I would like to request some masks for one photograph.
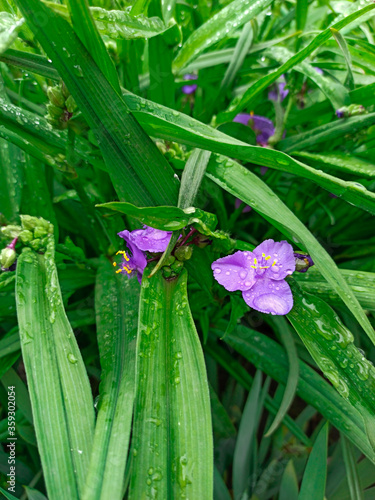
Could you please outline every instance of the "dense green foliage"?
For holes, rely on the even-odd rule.
[[[375,235],[375,3],[364,0],[0,0],[0,408],[0,491],[7,499],[52,500],[188,499],[193,500],[369,500],[375,498]],[[293,294],[293,309],[286,315],[265,314],[249,307],[239,291],[229,292],[214,279],[211,263],[236,251],[251,251],[265,240],[287,241],[296,252],[310,255],[315,266],[285,279]],[[173,233],[165,252],[149,252],[141,283],[128,277],[126,246],[117,233],[145,226]],[[13,473],[9,443],[15,443],[16,469]],[[273,128],[264,140],[259,118]],[[237,120],[238,113],[246,114],[245,124]]]

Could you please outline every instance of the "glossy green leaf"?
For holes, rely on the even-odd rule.
[[[146,131],[152,136],[174,141],[240,159],[249,162],[294,174],[310,180],[345,200],[371,213],[375,213],[375,195],[357,183],[343,180],[299,162],[279,151],[249,145],[225,134],[188,116],[138,97],[126,92],[124,99]],[[348,129],[349,125],[356,123],[356,119],[361,118],[359,128],[367,126],[374,121],[375,113],[367,116],[371,118],[355,117],[342,122],[350,121],[344,128]],[[211,162],[216,161],[224,165],[232,163],[224,158],[214,160],[211,156]],[[293,144],[298,141],[292,137]],[[308,132],[310,139],[314,136]],[[337,122],[331,125],[337,126]]]
[[[347,66],[348,71],[346,81],[347,84],[350,89],[354,89],[354,79],[353,75],[352,66],[351,56],[345,39],[341,33],[333,28],[331,28],[332,34],[340,48],[344,56]]]
[[[317,500],[324,500],[325,496],[325,491],[327,472],[327,457],[328,435],[328,423],[326,423],[320,431],[317,437],[308,460],[304,473],[298,500],[309,500],[313,498]]]
[[[185,270],[177,280],[165,281],[160,272],[147,280],[147,269],[143,277],[140,303],[138,339],[138,388],[134,415],[133,446],[133,459],[129,498],[138,500],[144,495],[156,494],[164,499],[171,499],[183,495],[189,498],[213,498],[213,459],[212,436],[209,395],[203,355],[189,308],[186,288],[187,276]]]
[[[63,309],[61,296],[54,259],[53,240],[50,236],[46,255],[37,254],[30,250],[25,250],[19,258],[17,265],[17,310],[23,359],[25,365],[35,427],[48,495],[51,500],[61,498],[61,491],[72,499],[78,498],[84,484],[91,451],[94,427],[94,413],[91,391],[85,368],[74,336]],[[81,415],[78,420],[75,415]]]
[[[92,128],[101,149],[114,185],[120,198],[126,199],[139,205],[172,204],[177,200],[177,185],[173,176],[173,171],[151,140],[143,131],[129,111],[121,98],[105,78],[68,23],[38,0],[21,0],[19,6],[44,49],[53,60],[56,68],[64,77],[64,81],[86,119]],[[152,169],[148,168],[150,164],[154,165]]]
[[[5,63],[8,64],[25,69],[29,71],[53,80],[59,80],[60,78],[58,73],[53,66],[52,61],[49,61],[46,57],[28,52],[11,49],[8,49],[5,53],[0,56],[0,60]]]
[[[19,19],[11,14],[7,12],[0,12],[0,55],[14,42],[17,37],[18,33],[20,29],[24,23],[24,19]]]
[[[308,0],[297,0],[296,5],[296,24],[297,30],[304,30],[306,22],[308,9]]]
[[[375,311],[375,292],[374,287],[375,273],[363,272],[355,270],[340,269],[341,274],[364,309]],[[308,273],[300,273],[294,276],[300,286],[304,291],[316,295],[324,300],[329,300],[330,303],[339,304],[340,302],[339,294],[334,289],[331,284],[327,283],[317,269],[311,268]]]
[[[97,28],[101,34],[113,39],[124,39],[151,38],[164,32],[171,27],[167,25],[158,17],[148,17],[142,14],[134,15],[131,14],[131,7],[127,7],[123,10],[108,10],[96,6],[90,8],[90,12],[95,22]],[[68,11],[65,5],[61,5],[51,2],[45,2],[49,7],[65,17],[68,17]]]
[[[187,41],[183,45],[174,62],[174,68],[176,72],[181,72],[185,66],[198,56],[202,52],[215,43],[225,37],[230,36],[242,25],[246,23],[255,17],[268,7],[272,2],[272,0],[259,0],[255,3],[250,0],[235,0],[207,21],[191,34]]]
[[[67,5],[71,20],[76,33],[104,75],[118,93],[120,89],[117,73],[114,65],[107,51],[103,41],[99,34],[88,5],[88,0],[81,0],[77,2],[73,0],[68,0]],[[57,4],[52,4],[53,6]]]
[[[37,490],[36,489],[25,486],[25,490],[28,496],[28,500],[48,500],[46,496],[41,493]]]
[[[22,151],[17,147],[3,140],[0,140],[0,176],[2,180],[2,187],[0,190],[0,201],[1,211],[8,220],[10,222],[15,222],[19,213],[22,190],[24,156]]]
[[[288,318],[299,335],[313,358],[324,374],[341,395],[359,410],[368,426],[375,418],[375,368],[356,347],[353,342],[353,334],[345,327],[336,314],[325,302],[313,295],[302,292],[298,286],[292,282],[294,305],[292,311],[288,314]],[[368,431],[369,439],[374,441],[370,431]]]
[[[269,187],[254,174],[237,163],[229,160],[225,163],[210,162],[208,167],[207,174],[212,180],[236,197],[242,200],[258,212],[293,241],[297,242],[310,253],[316,266],[352,312],[364,329],[371,340],[375,343],[375,336],[372,326],[352,291],[343,278],[332,259],[301,221],[287,208]]]
[[[291,155],[317,168],[320,168],[324,170],[342,172],[360,177],[371,178],[375,178],[375,169],[373,163],[370,162],[358,157],[338,152],[333,153],[329,152],[310,153],[305,151],[298,151],[290,153]]]
[[[100,393],[96,426],[90,464],[87,475],[86,484],[82,498],[89,500],[103,500],[108,498],[120,500],[123,496],[123,482],[130,436],[135,388],[136,335],[137,331],[139,294],[140,288],[137,280],[128,280],[122,275],[117,275],[109,261],[103,258],[98,271],[96,286],[96,305],[98,340],[102,371],[101,376]]]
[[[125,202],[110,202],[104,204],[98,205],[98,207],[107,208],[129,215],[137,219],[144,224],[166,231],[176,231],[192,224],[197,224],[200,231],[204,234],[215,236],[214,230],[217,224],[217,220],[215,215],[193,207],[183,209],[176,207],[166,207],[160,206],[156,208],[150,207],[137,207]],[[226,235],[217,234],[216,237],[225,239]]]
[[[302,133],[284,139],[279,142],[278,146],[282,151],[289,152],[295,150],[303,150],[309,148],[315,148],[319,143],[333,140],[340,137],[344,138],[345,134],[353,134],[361,129],[369,127],[375,123],[375,112],[358,116],[354,116],[346,119],[339,119],[324,125],[314,128]]]
[[[182,173],[179,195],[178,206],[183,209],[193,206],[200,186],[204,176],[211,153],[207,151],[196,149],[191,153]]]
[[[332,35],[329,27],[318,35],[304,48],[279,67],[277,70],[263,77],[256,82],[247,90],[243,96],[233,102],[226,112],[223,112],[218,115],[218,121],[221,122],[232,120],[234,116],[247,107],[251,106],[257,96],[282,75],[299,63],[303,61],[319,47],[327,41]],[[375,5],[369,4],[351,14],[332,25],[333,29],[340,30],[358,18],[374,9]]]
[[[304,362],[300,360],[300,377],[298,383],[297,394],[309,404],[315,408],[351,441],[375,464],[375,454],[365,432],[362,416],[352,405],[339,395],[335,389]],[[257,367],[279,382],[285,384],[288,376],[288,364],[287,357],[282,348],[275,341],[257,331],[241,326],[236,329],[236,333],[225,337],[224,341],[236,350]]]

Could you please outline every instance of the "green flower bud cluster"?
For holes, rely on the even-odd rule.
[[[167,279],[171,279],[177,277],[180,273],[182,269],[184,264],[180,261],[175,259],[175,257],[171,256],[167,260],[168,265],[162,267],[163,277]]]
[[[167,141],[157,140],[156,144],[158,148],[165,157],[170,161],[180,161],[186,163],[187,159],[189,155],[183,147],[177,143],[171,141]]]
[[[26,246],[30,247],[37,252],[45,251],[46,246],[48,242],[49,235],[53,234],[53,225],[44,219],[27,215],[21,215],[21,226],[11,225],[2,227],[2,233],[5,237],[14,239],[17,238]]]
[[[337,116],[340,118],[345,118],[353,116],[361,115],[362,114],[366,114],[367,112],[364,106],[362,105],[355,104],[351,104],[351,105],[340,108],[336,111]]]
[[[50,102],[47,105],[48,114],[46,116],[47,121],[55,128],[61,130],[66,129],[69,121],[77,107],[73,97],[70,94],[64,83],[53,87],[49,87],[47,90],[47,94]]]

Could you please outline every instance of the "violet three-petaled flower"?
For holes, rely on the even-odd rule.
[[[121,268],[117,271],[130,277],[136,275],[140,284],[141,282],[142,276],[147,264],[145,253],[146,252],[156,253],[165,251],[171,238],[172,232],[169,232],[160,230],[146,226],[141,229],[131,231],[125,230],[117,234],[124,239],[132,255],[128,255],[124,252],[118,252],[123,254]]]
[[[196,84],[193,84],[189,85],[184,85],[182,88],[182,92],[187,95],[193,94],[196,90],[197,89],[197,85]],[[184,80],[195,80],[199,77],[197,75],[191,74],[185,74],[183,77]]]
[[[252,129],[256,132],[256,140],[259,145],[265,146],[268,144],[268,140],[275,132],[275,128],[272,121],[265,117],[258,115],[254,115],[247,113],[239,113],[233,120],[234,122],[241,123],[245,125],[250,125]]]
[[[215,279],[230,292],[240,290],[246,303],[251,307],[261,312],[276,315],[286,315],[293,306],[293,298],[290,288],[284,279],[295,271],[295,259],[292,246],[285,241],[278,242],[268,239],[263,242],[252,251],[239,251],[233,254],[214,261],[212,267]]]
[[[278,83],[276,88],[273,89],[269,91],[268,95],[268,99],[274,101],[278,101],[282,102],[288,94],[290,90],[286,89],[285,90],[286,83],[284,78],[284,81]]]

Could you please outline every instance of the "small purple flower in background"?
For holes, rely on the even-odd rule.
[[[195,92],[197,88],[197,85],[195,84],[191,84],[193,85],[185,85],[182,87],[182,91],[184,94],[189,95]],[[183,77],[184,80],[197,80],[198,78],[198,76],[193,74],[185,74]]]
[[[314,67],[314,69],[318,74],[323,75],[324,73],[322,69],[318,67]]]
[[[274,101],[278,101],[282,102],[288,94],[290,90],[286,89],[285,90],[286,83],[284,75],[281,75],[281,79],[284,81],[279,82],[273,89],[269,91],[268,95],[268,99]]]
[[[341,112],[341,109],[337,109],[339,110],[336,110],[336,114],[338,118],[344,118],[345,114],[342,110]]]
[[[307,272],[307,271],[310,267],[314,265],[314,263],[310,255],[303,253],[299,253],[295,252],[294,254],[296,266],[296,271],[301,272]]]
[[[277,242],[269,238],[255,248],[253,252],[247,251],[239,251],[233,254],[219,259],[213,262],[212,267],[215,279],[230,292],[240,290],[246,303],[251,307],[261,312],[276,315],[286,315],[293,306],[293,297],[289,286],[284,279],[295,271],[295,259],[292,246],[285,241]]]
[[[250,125],[252,129],[256,132],[256,140],[259,145],[263,146],[267,146],[269,138],[274,135],[275,129],[272,121],[267,118],[262,116],[245,113],[239,113],[233,120],[234,122],[241,123],[245,125]]]
[[[236,198],[235,203],[235,209],[238,209],[241,205],[242,204],[246,202],[244,202],[238,198]],[[242,213],[248,213],[253,209],[250,206],[245,204],[244,209],[243,207]]]
[[[125,251],[116,252],[123,255],[122,259],[121,268],[116,271],[116,273],[126,274],[129,278],[136,275],[140,284],[141,282],[142,276],[147,264],[147,260],[144,252],[149,252],[156,253],[165,251],[171,238],[172,232],[163,231],[146,226],[141,229],[131,231],[125,230],[117,234],[124,239],[128,248],[132,254],[128,256]],[[114,266],[118,265],[114,262]]]

